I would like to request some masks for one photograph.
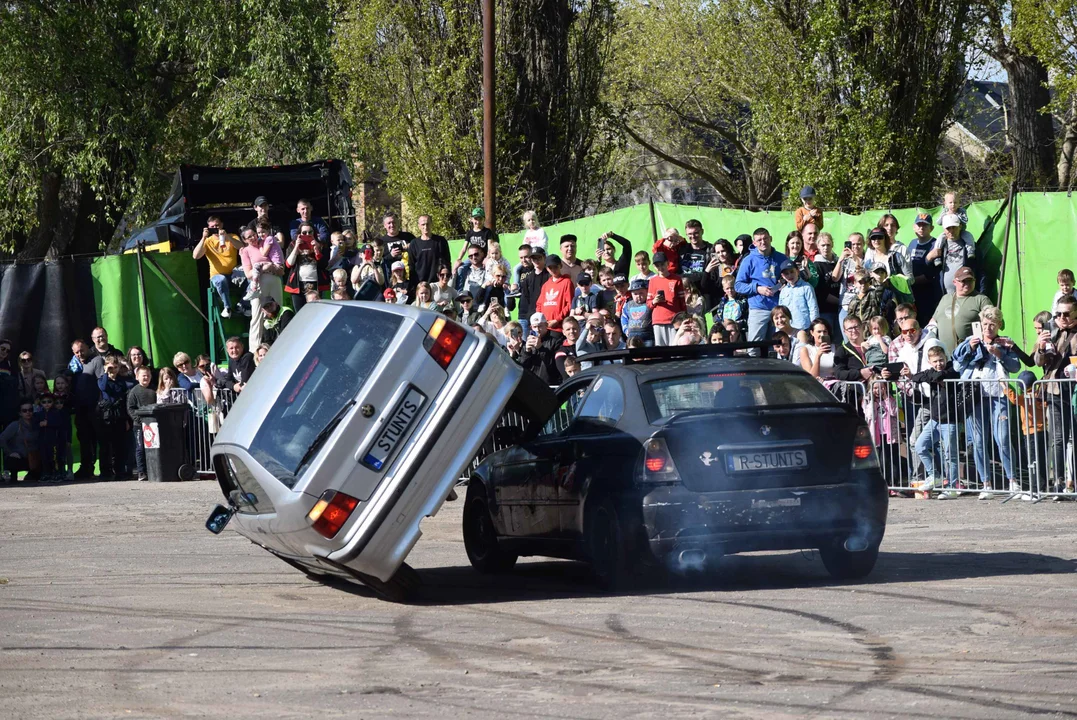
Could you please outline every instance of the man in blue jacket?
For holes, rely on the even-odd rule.
[[[753,342],[763,341],[768,337],[771,330],[771,312],[778,303],[780,272],[781,264],[787,260],[786,256],[773,249],[771,236],[765,228],[758,228],[753,234],[753,249],[741,262],[737,275],[735,288],[738,293],[747,298],[749,310],[748,319],[748,341]],[[759,349],[752,349],[751,356],[759,356]]]

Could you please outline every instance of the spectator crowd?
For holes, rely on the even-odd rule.
[[[506,258],[480,207],[473,210],[461,252],[453,259],[446,238],[432,232],[430,216],[418,217],[418,236],[406,231],[393,213],[383,217],[384,234],[336,232],[302,199],[287,232],[270,222],[267,198],[255,198],[253,219],[233,234],[216,215],[209,217],[192,254],[206,259],[219,315],[250,317],[249,337],[227,339],[228,366],[216,367],[206,355],[176,354],[170,366],[156,368],[143,348],[113,348],[103,328],[73,343],[67,370],[49,379],[24,351],[12,366],[12,343],[0,340],[0,408],[17,408],[17,417],[2,418],[5,479],[21,471],[47,482],[72,477],[72,425],[79,449],[77,478],[92,478],[97,463],[101,478],[147,478],[139,409],[158,403],[196,402],[198,428],[215,433],[223,400],[241,392],[267,351],[301,307],[324,297],[409,304],[438,312],[492,338],[523,367],[552,386],[591,365],[588,355],[623,348],[748,342],[770,344],[773,357],[798,365],[840,396],[856,383],[881,456],[898,468],[896,418],[908,424],[906,469],[911,489],[952,497],[959,488],[957,464],[962,433],[970,440],[979,485],[988,497],[997,463],[1015,494],[1027,489],[1012,451],[1010,418],[1019,417],[1022,431],[1043,433],[1045,427],[1074,428],[1070,385],[1055,382],[1036,399],[1041,415],[1026,414],[1035,376],[1028,372],[1009,382],[1022,366],[1042,368],[1045,380],[1072,378],[1077,350],[1077,313],[1073,273],[1063,269],[1052,309],[1035,316],[1036,344],[1026,352],[1001,333],[1003,314],[986,297],[980,257],[957,198],[947,194],[939,222],[924,212],[914,218],[915,240],[898,241],[899,220],[886,213],[868,231],[851,233],[837,249],[811,187],[805,187],[791,228],[779,246],[766,228],[710,243],[698,219],[670,229],[646,248],[610,230],[599,237],[595,258],[579,258],[575,235],[561,235],[554,244],[532,211],[524,214],[525,237],[514,258]],[[975,380],[973,411],[958,411],[946,396],[947,380]],[[1066,465],[1067,434],[1058,431],[1042,442],[1055,469]],[[760,355],[759,346],[736,349],[736,354]]]

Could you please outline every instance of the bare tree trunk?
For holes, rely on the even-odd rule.
[[[1053,187],[1057,178],[1057,171],[1054,154],[1054,131],[1051,115],[1042,111],[1050,102],[1047,70],[1038,58],[1012,50],[1001,60],[1009,78],[1011,114],[1010,119],[1010,137],[1014,150],[1014,178],[1019,187]]]
[[[1077,96],[1071,102],[1070,117],[1064,128],[1064,134],[1057,166],[1058,187],[1064,189],[1070,189],[1077,179],[1077,175],[1074,171],[1074,156],[1077,149]]]

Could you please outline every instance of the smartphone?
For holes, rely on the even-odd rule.
[[[373,258],[373,251],[372,246],[366,245],[363,248],[363,258],[365,262],[371,262]]]
[[[536,338],[538,334],[536,330],[532,329],[531,329],[529,333],[529,336],[536,336]]]
[[[849,249],[851,249],[852,245],[851,241],[846,240],[844,244],[844,248]]]
[[[983,339],[982,322],[976,321],[972,323],[972,336],[982,340]]]
[[[823,335],[821,339],[821,343],[825,345],[826,344],[831,344],[831,337],[828,335]]]

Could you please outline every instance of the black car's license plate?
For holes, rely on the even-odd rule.
[[[406,438],[411,427],[419,416],[426,401],[426,396],[414,387],[409,388],[390,416],[384,427],[364,456],[361,463],[374,470],[381,471],[396,450],[402,439]]]
[[[802,470],[808,467],[807,451],[803,449],[788,450],[757,452],[730,452],[727,456],[727,469],[732,473],[744,472],[786,470]]]

